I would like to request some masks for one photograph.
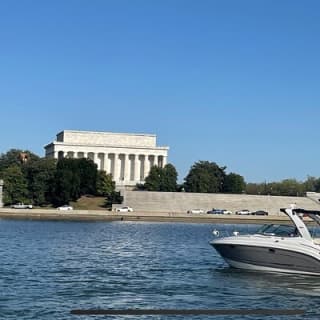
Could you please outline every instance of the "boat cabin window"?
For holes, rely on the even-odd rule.
[[[295,237],[299,236],[299,233],[296,227],[291,225],[285,225],[273,224],[269,224],[271,225],[266,225],[259,229],[257,233],[259,234],[276,236],[287,237]]]

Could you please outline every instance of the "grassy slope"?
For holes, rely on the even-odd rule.
[[[108,210],[104,206],[106,198],[104,197],[89,197],[83,196],[75,202],[71,202],[70,205],[71,205],[75,208],[73,209],[86,210]]]

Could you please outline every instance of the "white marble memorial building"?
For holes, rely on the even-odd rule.
[[[166,166],[169,147],[160,147],[156,145],[156,135],[150,134],[135,134],[121,133],[101,132],[81,131],[65,130],[57,134],[55,141],[45,146],[45,151],[46,157],[52,157],[58,159],[65,157],[72,158],[91,158],[97,165],[99,170],[103,170],[112,174],[113,178],[117,186],[133,186],[139,183],[143,183],[150,170],[151,166],[157,165],[161,167]]]

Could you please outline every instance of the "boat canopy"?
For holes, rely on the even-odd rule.
[[[320,215],[320,211],[316,210],[308,210],[300,208],[294,208],[296,209],[292,209],[292,211],[299,214],[300,213],[310,215],[308,214]],[[286,209],[280,209],[281,211],[284,210],[288,210]]]
[[[309,231],[307,227],[301,218],[299,214],[305,214],[311,217],[312,213],[308,210],[302,209],[283,208],[279,210],[286,214],[291,220],[297,228],[300,234],[304,239],[308,240],[312,240],[312,238]],[[320,215],[320,211],[316,211],[319,213]],[[315,213],[315,211],[312,212]]]
[[[313,220],[320,226],[320,211],[316,210],[308,210],[300,208],[296,208],[298,209],[292,209],[292,212],[296,214],[302,214],[309,217]],[[289,209],[281,209],[279,210],[285,213],[287,212],[285,211]]]

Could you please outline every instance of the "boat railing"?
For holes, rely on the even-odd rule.
[[[213,235],[218,238],[221,238],[233,236],[238,236],[240,232],[236,230],[222,230],[214,229],[212,232]]]
[[[222,224],[215,226],[215,227],[212,231],[213,236],[216,238],[223,238],[232,236],[245,235],[251,235],[256,234],[258,230],[263,226],[261,225],[254,225],[250,224],[244,225],[246,224],[236,225],[226,225]]]

